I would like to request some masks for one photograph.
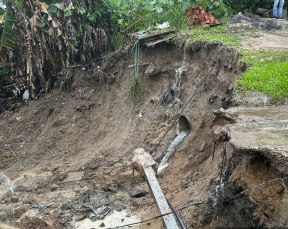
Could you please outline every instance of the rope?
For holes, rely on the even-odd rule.
[[[142,35],[141,33],[138,38],[134,44],[132,48],[132,52],[134,48],[135,50],[134,54],[135,68],[135,77],[138,78],[139,69],[139,65],[140,51],[140,39],[144,37],[144,35],[145,37],[147,33],[145,31]]]
[[[174,214],[174,212],[173,211],[168,213],[160,215],[157,216],[146,220],[133,223],[120,226],[119,226],[112,228],[106,228],[109,229],[116,229],[125,227],[129,226],[127,227],[131,226],[144,223],[148,222],[152,220],[158,219],[162,217],[170,214]],[[192,206],[204,204],[204,202],[197,202],[199,203],[194,203],[183,207],[177,210],[178,211],[180,211]]]
[[[194,92],[186,104],[176,118],[170,126],[163,136],[159,141],[155,147],[151,152],[151,154],[154,152],[161,142],[172,128],[176,122],[178,120],[185,109],[191,101],[198,91],[198,90],[202,85],[205,81],[214,68],[213,67],[200,83],[196,88]]]

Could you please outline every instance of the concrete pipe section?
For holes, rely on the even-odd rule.
[[[190,124],[188,120],[185,116],[181,115],[179,119],[179,124],[180,132],[184,131],[188,133],[190,133],[191,129],[191,128]]]
[[[170,159],[173,154],[174,153],[176,148],[190,132],[191,130],[191,128],[188,119],[184,116],[180,116],[179,121],[180,134],[172,141],[164,154],[164,156],[159,164],[157,172],[159,173],[160,172],[170,164]]]

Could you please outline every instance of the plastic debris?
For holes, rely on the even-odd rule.
[[[29,91],[30,90],[26,89],[23,94],[22,99],[24,102],[29,102]]]
[[[166,90],[163,97],[162,98],[162,105],[164,103],[168,96],[170,92],[169,88],[168,90]]]
[[[250,18],[245,16],[240,12],[232,17],[234,18],[232,19],[236,20],[240,20],[245,19],[250,20]]]
[[[170,27],[170,26],[169,22],[165,22],[156,26],[157,29],[165,29]]]

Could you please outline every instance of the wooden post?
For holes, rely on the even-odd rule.
[[[158,182],[154,172],[157,168],[157,163],[155,162],[150,154],[144,151],[144,149],[140,148],[141,149],[136,149],[134,152],[134,157],[132,160],[133,169],[135,169],[139,172],[141,176],[145,176],[149,186],[151,192],[155,202],[161,214],[164,215],[162,218],[163,223],[166,229],[179,229],[179,228],[173,214],[167,214],[172,212],[168,204],[160,186]]]

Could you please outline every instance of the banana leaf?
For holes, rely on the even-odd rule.
[[[8,69],[1,69],[0,72],[0,76],[3,75],[7,74],[10,70]]]
[[[26,14],[26,10],[23,3],[23,0],[16,0],[15,3],[17,7],[21,12],[27,16]]]
[[[17,19],[13,16],[9,14],[9,11],[7,11],[6,14],[4,21],[4,25],[2,33],[0,48],[0,56],[1,56],[3,49],[12,49],[14,46],[17,40],[17,32],[16,34],[17,26]]]

